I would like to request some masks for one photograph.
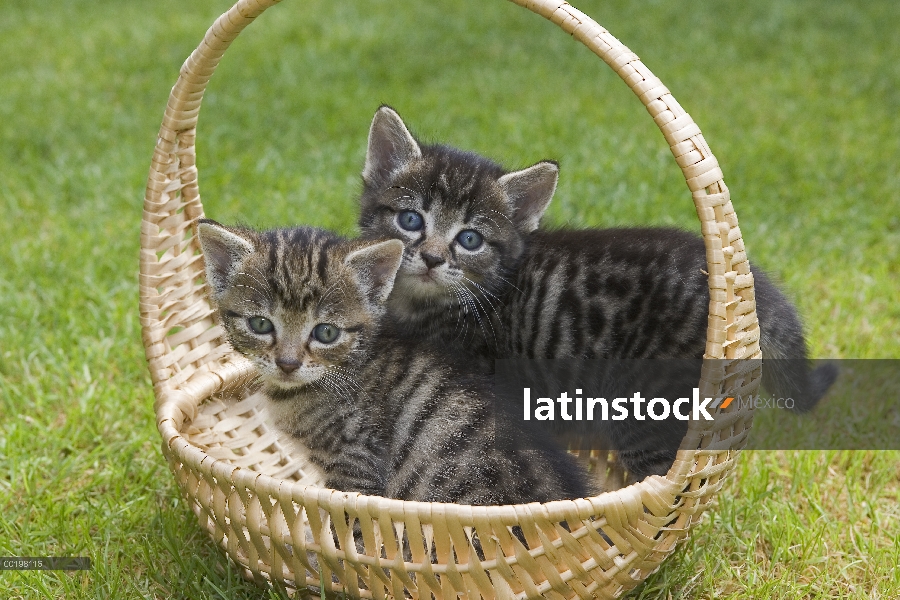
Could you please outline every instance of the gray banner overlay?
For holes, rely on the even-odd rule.
[[[90,557],[0,557],[0,571],[8,570],[59,570],[66,571],[89,570],[92,568]]]
[[[656,442],[665,447],[677,446],[692,419],[714,420],[739,407],[755,407],[748,449],[793,450],[900,450],[900,360],[890,359],[807,361],[789,360],[741,361],[742,368],[762,367],[764,385],[753,396],[727,392],[716,398],[704,398],[697,389],[703,360],[530,360],[496,360],[495,390],[497,439],[516,440],[516,446],[538,446],[548,439],[565,439],[584,448],[631,446],[639,440],[641,446],[650,447]]]

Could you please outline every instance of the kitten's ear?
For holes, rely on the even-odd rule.
[[[421,158],[422,154],[418,143],[411,134],[396,111],[387,106],[382,106],[376,113],[373,119],[369,133],[366,160],[362,175],[364,182],[368,184],[373,184],[382,179],[416,159]]]
[[[395,278],[403,258],[404,244],[399,240],[394,239],[369,245],[350,253],[344,260],[344,264],[353,270],[355,277],[370,299],[379,304],[385,302],[393,287]]]
[[[207,279],[213,289],[215,297],[221,294],[227,289],[233,272],[242,259],[254,251],[254,247],[250,241],[212,220],[208,219],[201,219],[198,226],[198,235],[206,266]]]
[[[528,234],[538,228],[539,222],[551,200],[555,191],[558,179],[559,168],[557,163],[552,161],[543,161],[523,170],[509,173],[501,177],[498,182],[512,204],[514,209],[513,220]]]

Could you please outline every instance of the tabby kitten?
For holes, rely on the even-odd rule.
[[[559,169],[553,161],[543,161],[524,170],[509,172],[485,157],[441,145],[421,144],[412,136],[397,113],[385,105],[375,115],[369,134],[359,223],[364,238],[394,237],[404,242],[404,259],[388,304],[389,319],[406,335],[427,338],[487,362],[497,358],[701,358],[705,350],[708,302],[705,249],[700,237],[673,228],[542,230],[537,226],[555,191]],[[794,308],[761,270],[753,268],[763,358],[798,359],[767,364],[763,371],[763,385],[773,394],[794,398],[798,411],[811,410],[835,379],[837,370],[829,364],[810,373],[801,323]],[[636,479],[650,473],[665,474],[674,459],[678,443],[655,447],[659,437],[645,436],[633,421],[617,430],[619,454]]]
[[[402,259],[403,245],[395,240],[375,242],[347,241],[325,231],[303,227],[259,232],[245,227],[226,227],[204,218],[198,228],[213,298],[232,346],[255,364],[276,426],[296,437],[324,474],[326,487],[406,500],[476,504],[513,504],[587,496],[586,475],[571,456],[548,441],[537,450],[516,446],[516,435],[496,436],[489,386],[485,378],[464,371],[424,344],[393,337],[381,327],[385,304]]]

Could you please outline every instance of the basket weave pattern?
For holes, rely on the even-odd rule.
[[[155,408],[163,452],[201,524],[251,579],[263,582],[277,579],[290,587],[319,586],[356,597],[577,598],[615,598],[638,584],[659,566],[710,505],[723,484],[750,429],[753,410],[736,403],[711,422],[692,421],[684,446],[666,477],[652,476],[640,483],[588,499],[502,507],[469,506],[407,502],[315,487],[313,471],[295,446],[267,426],[258,395],[246,394],[246,385],[255,375],[249,362],[231,350],[207,300],[203,258],[194,235],[197,220],[203,216],[195,157],[196,124],[203,93],[221,57],[242,29],[278,0],[241,0],[217,20],[183,66],[166,108],[148,179],[141,230],[140,309],[144,343],[156,397]],[[760,371],[734,359],[760,358],[753,283],[737,220],[719,165],[694,121],[634,53],[582,12],[559,0],[512,0],[557,24],[607,63],[638,96],[665,137],[692,193],[707,251],[710,297],[706,358],[725,359],[705,362],[699,386],[703,396],[756,393]],[[362,554],[353,542],[353,524],[358,522],[366,549]],[[594,461],[615,472],[614,459],[594,454]],[[482,560],[473,549],[476,535],[484,552]],[[520,526],[527,547],[511,531]]]

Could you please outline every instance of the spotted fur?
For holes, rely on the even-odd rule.
[[[255,363],[276,425],[296,437],[305,447],[310,460],[322,470],[329,488],[408,500],[473,504],[509,504],[582,497],[588,493],[586,475],[571,456],[548,440],[538,447],[516,445],[516,435],[496,436],[490,380],[448,360],[425,343],[396,337],[382,327],[384,305],[402,258],[403,245],[395,241],[347,241],[325,231],[302,227],[261,232],[202,220],[199,231],[213,297],[232,346]],[[329,343],[321,339],[322,324],[340,331]]]

